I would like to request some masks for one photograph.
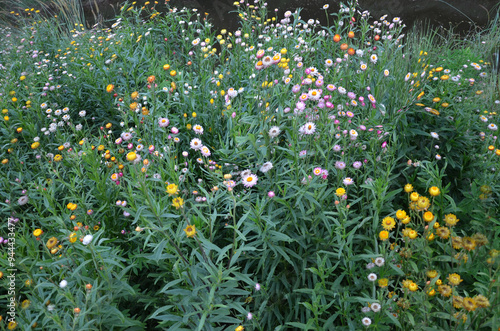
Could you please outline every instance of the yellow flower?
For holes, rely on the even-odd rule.
[[[428,270],[426,273],[427,277],[431,278],[431,279],[437,276],[438,274],[436,270]]]
[[[54,161],[57,162],[61,161],[63,158],[60,154],[58,154],[54,156]]]
[[[478,295],[473,298],[477,306],[477,307],[482,308],[486,308],[490,306],[490,304],[489,299],[482,295]]]
[[[452,290],[450,286],[446,285],[439,285],[438,288],[438,290],[442,296],[447,297],[451,296],[452,292]]]
[[[43,234],[43,231],[41,229],[37,229],[33,231],[33,235],[36,237],[41,236],[39,235]]]
[[[387,240],[389,237],[389,232],[384,230],[382,231],[380,231],[379,236],[379,238],[383,241]]]
[[[467,297],[463,299],[463,308],[468,311],[474,311],[477,307],[476,301],[473,298]]]
[[[449,274],[448,277],[449,282],[452,286],[456,286],[460,284],[463,280],[461,278],[459,274],[453,273],[454,274]]]
[[[474,239],[470,237],[463,237],[462,240],[462,244],[463,248],[469,251],[474,250],[476,246],[476,243]]]
[[[134,152],[130,152],[126,155],[126,159],[131,162],[135,160],[136,160],[137,156],[138,155]]]
[[[338,188],[336,191],[336,195],[340,197],[341,196],[343,196],[346,192],[347,191],[343,188]]]
[[[447,225],[451,227],[451,226],[455,226],[459,220],[459,219],[456,218],[456,215],[450,213],[450,214],[445,215],[445,216],[444,220]]]
[[[452,237],[452,246],[454,249],[458,249],[463,248],[462,243],[462,238],[460,237]]]
[[[440,227],[436,230],[436,234],[442,239],[448,239],[450,235],[450,230],[448,228],[444,227]]]
[[[418,285],[416,283],[412,282],[408,285],[408,289],[413,292],[417,291],[418,289]]]
[[[172,183],[167,186],[167,193],[170,195],[174,195],[178,194],[179,190],[178,191],[178,187],[177,185]]]
[[[7,328],[9,329],[7,330],[14,330],[17,326],[18,325],[17,322],[13,321],[10,321],[8,324]]]
[[[179,197],[175,197],[177,198],[174,198],[172,202],[172,206],[176,207],[176,209],[182,208],[182,207],[184,203],[183,199]]]
[[[429,289],[427,292],[428,295],[430,296],[434,296],[436,293],[437,292],[433,289]]]
[[[430,206],[430,202],[428,198],[426,197],[420,196],[417,202],[417,205],[419,209],[424,210],[428,210],[426,209]]]
[[[30,305],[30,300],[26,300],[28,299],[24,300],[21,304],[21,308],[23,309],[27,309]]]
[[[410,280],[406,279],[403,281],[402,280],[402,285],[404,288],[408,288],[409,287],[411,283],[414,283]]]
[[[398,210],[396,213],[396,218],[399,220],[401,220],[407,217],[407,215],[405,211],[403,210]]]
[[[439,78],[442,80],[448,80],[449,78],[449,76],[447,75],[443,75]]]
[[[414,192],[410,194],[410,200],[414,202],[417,202],[419,199],[419,194],[416,192]]]
[[[234,330],[237,331],[243,331],[244,329],[244,327],[240,325],[241,326],[239,326]]]
[[[38,148],[40,145],[40,143],[39,142],[35,142],[31,144],[31,148],[34,149]]]
[[[480,188],[480,191],[485,194],[491,194],[492,192],[492,188],[490,186],[486,185],[482,185]],[[491,150],[495,149],[494,148],[494,146],[491,146],[488,148]],[[491,147],[491,149],[489,148]]]
[[[113,92],[115,86],[113,84],[109,84],[108,86],[107,84],[106,91],[109,93]]]
[[[382,288],[384,288],[388,286],[388,279],[386,278],[382,278],[378,280],[378,286]]]
[[[389,217],[385,217],[382,222],[382,225],[384,229],[389,231],[393,229],[395,227],[396,223],[394,219],[394,218],[387,216]]]
[[[195,225],[188,225],[184,230],[188,238],[194,237],[196,234],[196,232]]]
[[[484,235],[480,233],[477,233],[473,235],[472,238],[476,243],[477,246],[483,246],[487,244],[488,244],[488,240],[485,235]]]
[[[402,224],[406,224],[410,223],[411,220],[409,216],[407,216],[401,220]]]
[[[69,241],[72,243],[75,243],[77,240],[77,234],[74,232],[72,232],[69,237]]]
[[[434,218],[434,216],[432,212],[428,211],[424,213],[423,216],[424,221],[429,222],[431,222]]]
[[[418,236],[418,232],[415,230],[412,229],[408,231],[408,236],[410,239],[414,239]]]
[[[454,295],[452,299],[452,301],[454,308],[459,309],[463,307],[463,297]]]
[[[440,191],[438,187],[434,186],[432,186],[429,190],[429,194],[432,196],[438,196],[440,193]]]
[[[58,241],[56,237],[52,237],[47,241],[46,245],[48,249],[52,249],[53,248],[57,245]]]
[[[413,186],[410,184],[406,184],[404,187],[404,191],[407,193],[411,193],[413,190]]]

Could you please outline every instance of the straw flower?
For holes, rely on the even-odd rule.
[[[461,278],[459,274],[453,273],[454,274],[449,274],[448,277],[449,282],[452,286],[456,286],[460,284],[463,280]]]
[[[196,234],[196,232],[195,225],[188,225],[184,230],[186,234],[187,237],[190,238],[194,237]]]
[[[440,193],[440,191],[438,187],[434,186],[432,186],[429,190],[429,194],[432,196],[438,196]]]
[[[445,215],[445,216],[444,220],[446,224],[450,227],[455,226],[459,220],[459,219],[456,218],[456,215],[450,213],[450,214]]]
[[[382,224],[383,228],[388,231],[393,230],[396,224],[394,218],[388,216],[383,219]]]
[[[476,310],[477,306],[476,302],[473,298],[467,297],[463,299],[463,303],[462,304],[464,309],[470,312]]]

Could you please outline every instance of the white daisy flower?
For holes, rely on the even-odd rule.
[[[192,139],[190,143],[190,147],[195,150],[198,150],[202,148],[203,146],[201,139],[195,138],[193,139]]]
[[[269,133],[268,133],[271,138],[274,138],[278,136],[281,132],[280,128],[277,126],[273,126],[269,131]]]
[[[204,146],[202,146],[201,149],[200,149],[203,156],[208,157],[212,154],[211,153],[208,147]]]
[[[378,303],[372,303],[370,307],[373,312],[379,312],[381,308],[381,305]]]
[[[198,124],[193,126],[193,131],[197,134],[203,134],[204,129],[203,128],[201,125]]]
[[[382,257],[377,257],[375,260],[375,264],[379,267],[383,266],[385,262],[385,259]]]
[[[273,164],[271,162],[268,162],[264,163],[260,169],[261,172],[264,173],[268,172],[269,170],[273,168]]]
[[[242,180],[243,185],[247,188],[250,188],[256,185],[258,178],[255,174],[250,173],[249,175],[243,177]]]

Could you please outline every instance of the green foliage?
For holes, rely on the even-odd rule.
[[[0,290],[1,307],[15,299],[17,328],[28,329],[35,323],[43,330],[134,330],[159,328],[173,330],[329,330],[336,329],[489,330],[495,328],[499,314],[499,165],[500,150],[496,135],[500,102],[495,77],[479,50],[485,44],[491,50],[498,34],[497,20],[487,33],[472,35],[465,41],[430,30],[404,37],[401,21],[383,16],[377,23],[350,4],[336,14],[324,9],[330,24],[327,28],[300,17],[300,11],[272,17],[265,5],[236,6],[242,22],[238,31],[215,31],[202,12],[171,8],[165,12],[126,2],[110,28],[73,26],[79,19],[77,6],[60,18],[24,17],[21,30],[4,29],[0,108],[4,117],[0,125],[0,198],[3,239],[15,232],[15,257],[6,242],[0,254],[1,284],[8,290],[12,266],[16,268],[15,292]],[[1,327],[9,328],[9,316],[3,314]]]

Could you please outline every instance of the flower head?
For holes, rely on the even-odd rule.
[[[93,238],[94,237],[90,234],[86,235],[83,239],[83,242],[82,240],[83,245],[86,245],[90,244]]]
[[[184,204],[184,200],[180,197],[175,197],[172,201],[172,206],[173,206],[177,209],[182,208]]]
[[[168,185],[166,190],[169,195],[174,195],[178,194],[179,190],[178,191],[178,186],[175,184],[173,183]]]
[[[196,234],[196,232],[195,225],[188,225],[184,230],[186,234],[187,237],[190,238],[194,237]]]
[[[463,280],[463,278],[462,280],[459,274],[453,273],[454,274],[449,274],[448,277],[449,282],[452,286],[456,286],[460,284]]]
[[[343,181],[343,184],[347,186],[350,185],[354,184],[354,182],[350,177],[346,177]]]
[[[440,193],[440,191],[438,187],[434,186],[433,185],[430,189],[429,187],[429,194],[432,196],[438,196]]]
[[[457,219],[456,215],[450,213],[450,214],[445,215],[444,221],[449,227],[454,226],[456,225],[459,220],[460,219]]]
[[[250,188],[256,185],[258,179],[257,175],[250,173],[243,176],[242,181],[243,185],[247,188]]]
[[[382,224],[383,228],[388,231],[393,230],[396,224],[396,223],[393,217],[388,216],[383,219]]]
[[[280,128],[277,126],[273,126],[269,131],[269,133],[268,133],[271,138],[274,138],[278,136],[281,132]]]
[[[374,263],[379,267],[383,266],[385,263],[385,259],[382,257],[378,257],[376,258]]]

